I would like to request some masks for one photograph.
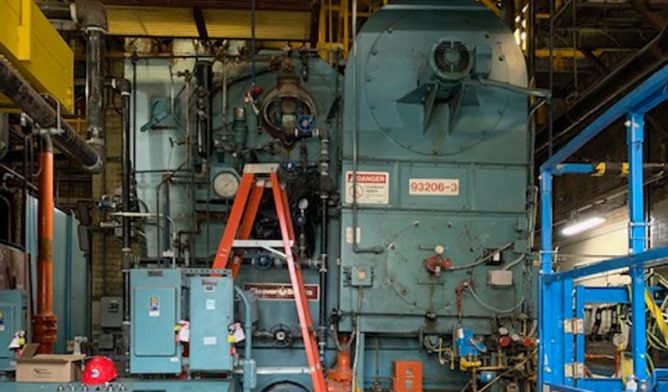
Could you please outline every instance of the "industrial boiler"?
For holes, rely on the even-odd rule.
[[[137,257],[130,275],[132,335],[128,371],[133,376],[221,371],[234,371],[232,362],[208,370],[184,355],[167,327],[158,335],[155,314],[169,308],[167,326],[186,319],[194,332],[205,319],[198,319],[193,304],[193,282],[182,279],[194,268],[210,268],[247,165],[275,163],[286,188],[295,236],[293,251],[304,274],[304,284],[323,368],[361,388],[400,390],[458,390],[468,384],[472,390],[529,390],[535,371],[535,342],[533,268],[527,255],[531,246],[532,214],[530,141],[525,60],[510,31],[487,9],[473,2],[420,2],[393,3],[370,18],[358,35],[348,63],[327,64],[313,51],[288,48],[281,51],[263,51],[250,60],[232,41],[219,57],[173,62],[161,59],[126,62],[126,75],[136,75],[137,136],[134,192],[141,205],[133,226],[142,228],[147,253]],[[250,296],[250,311],[237,304],[235,312],[214,321],[225,329],[248,311],[252,313],[252,355],[256,368],[255,390],[313,390],[285,259],[259,241],[280,238],[278,218],[269,195],[263,196],[250,237],[258,243],[235,254],[242,262],[234,284]],[[141,298],[136,295],[152,280],[159,286],[174,287],[164,299],[148,289]],[[221,347],[210,352],[210,361],[230,347],[222,336],[207,342]],[[219,300],[231,305],[231,287]],[[178,294],[190,289],[190,305]],[[153,351],[164,361],[140,353]],[[190,341],[190,355],[198,352]]]
[[[353,26],[354,41],[348,57],[333,47],[327,63],[316,49],[289,46],[257,49],[254,42],[227,40],[213,47],[190,40],[174,40],[173,58],[150,56],[126,58],[123,72],[133,91],[113,82],[124,103],[124,186],[96,200],[95,206],[122,238],[123,298],[112,300],[122,337],[109,353],[122,376],[105,390],[224,391],[292,392],[305,391],[535,391],[537,359],[535,269],[530,255],[535,212],[529,104],[541,99],[541,92],[529,88],[523,54],[511,31],[489,9],[474,0],[436,1],[395,1],[370,16],[358,33]]]

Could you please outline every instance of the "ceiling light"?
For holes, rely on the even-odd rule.
[[[596,227],[605,222],[606,220],[605,218],[598,216],[593,216],[585,219],[568,223],[561,231],[562,235],[567,236],[572,236],[586,231]]]

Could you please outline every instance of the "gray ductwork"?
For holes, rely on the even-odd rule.
[[[103,161],[101,151],[83,140],[72,127],[61,118],[59,119],[57,111],[26,81],[19,74],[9,63],[6,59],[0,58],[0,91],[10,99],[24,112],[43,128],[57,128],[59,122],[61,131],[51,136],[55,145],[62,151],[81,162],[85,169],[94,173],[100,172],[103,166]]]

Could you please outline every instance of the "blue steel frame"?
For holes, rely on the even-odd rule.
[[[645,289],[644,272],[648,265],[668,259],[668,247],[647,250],[647,223],[644,216],[643,167],[644,114],[668,98],[668,65],[657,72],[621,99],[588,126],[565,146],[546,161],[540,168],[541,210],[541,269],[539,279],[539,354],[538,391],[609,391],[622,390],[622,383],[616,379],[590,379],[578,378],[566,373],[566,366],[584,362],[584,337],[565,331],[564,326],[574,318],[583,316],[584,304],[602,299],[600,292],[574,286],[574,279],[627,267],[631,274],[632,346],[634,376],[640,390],[650,390],[653,386],[653,381],[647,373],[646,360],[646,328],[644,295]],[[626,115],[629,172],[629,255],[562,272],[554,272],[553,267],[555,253],[553,245],[553,208],[552,203],[553,177],[568,174],[588,174],[592,172],[591,164],[563,163],[567,158],[613,123]],[[628,293],[625,298],[618,291],[605,288],[606,302],[629,302]]]

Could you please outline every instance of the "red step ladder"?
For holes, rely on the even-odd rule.
[[[249,164],[244,167],[242,178],[219,246],[212,267],[214,269],[220,269],[231,268],[235,280],[238,275],[242,259],[241,255],[232,255],[232,248],[262,248],[279,255],[285,259],[287,263],[301,330],[312,381],[315,392],[328,392],[322,367],[320,361],[315,333],[312,327],[313,323],[305,291],[303,278],[300,266],[296,264],[292,249],[295,237],[286,190],[281,184],[278,177],[279,164]],[[281,240],[253,240],[249,239],[265,188],[271,188],[281,233]],[[284,254],[275,249],[283,247]],[[233,264],[228,267],[231,255]]]

